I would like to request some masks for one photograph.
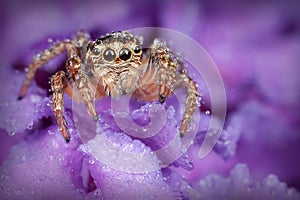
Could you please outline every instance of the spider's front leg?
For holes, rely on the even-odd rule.
[[[22,99],[25,95],[29,86],[31,83],[34,77],[36,70],[60,54],[65,51],[66,47],[66,43],[64,42],[58,42],[53,45],[48,49],[44,50],[42,53],[37,55],[34,59],[29,66],[28,73],[26,74],[26,78],[20,90],[19,94],[18,99]]]
[[[161,103],[165,102],[166,98],[170,95],[173,89],[174,81],[176,76],[177,64],[176,60],[172,58],[172,54],[170,53],[168,48],[165,42],[161,40],[156,39],[153,44],[152,48],[151,49],[151,64],[156,68],[158,76],[158,98]]]
[[[66,121],[63,114],[64,110],[64,99],[63,94],[64,96],[64,90],[68,90],[68,86],[69,86],[67,82],[68,80],[63,71],[58,71],[51,79],[51,87],[53,94],[52,98],[53,106],[53,111],[57,122],[59,127],[59,129],[64,138],[67,143],[70,141],[70,137],[67,130]]]
[[[38,68],[42,67],[45,64],[68,49],[68,45],[69,47],[72,43],[75,49],[77,49],[82,54],[82,49],[86,49],[86,47],[89,37],[88,33],[86,33],[82,31],[81,31],[79,32],[78,32],[75,38],[75,43],[72,41],[63,41],[54,43],[51,47],[45,50],[41,53],[36,56],[30,64],[26,76],[25,80],[19,92],[19,94],[18,99],[22,99],[25,95],[27,91],[27,90],[31,83]]]
[[[194,113],[197,107],[197,99],[199,95],[195,82],[185,73],[178,73],[176,77],[176,79],[174,87],[176,88],[183,87],[187,89],[187,96],[185,104],[185,111],[181,122],[180,131],[180,137],[183,137],[186,133],[188,126],[192,119]]]
[[[156,40],[154,43],[152,50],[152,55],[151,59],[154,66],[158,66],[158,97],[160,102],[162,103],[165,101],[166,97],[170,95],[174,90],[180,87],[183,87],[187,89],[187,98],[185,104],[186,108],[181,122],[180,131],[180,136],[183,137],[186,133],[188,126],[197,107],[197,98],[199,95],[195,82],[185,73],[182,72],[182,63],[179,63],[175,57],[174,59],[172,54],[169,50],[165,42],[164,41]]]

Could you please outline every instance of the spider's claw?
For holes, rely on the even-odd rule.
[[[184,133],[182,132],[180,132],[180,138],[183,138],[184,137]]]
[[[98,121],[98,119],[99,119],[97,115],[96,115],[94,116],[93,117],[94,121]]]
[[[70,136],[67,136],[65,139],[66,143],[69,143],[70,141]]]
[[[159,101],[160,103],[164,103],[166,99],[165,95],[161,94],[160,96],[159,94]]]
[[[27,89],[28,88],[24,85],[23,85],[20,90],[19,92],[18,99],[19,100],[23,99],[26,93]]]

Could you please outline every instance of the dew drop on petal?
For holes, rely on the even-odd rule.
[[[47,176],[45,175],[43,175],[39,177],[40,182],[41,181],[45,181],[47,178]]]
[[[16,133],[13,131],[9,131],[11,132],[8,132],[9,137],[10,136],[14,136]]]
[[[97,197],[101,196],[102,193],[100,189],[98,187],[96,190],[95,188],[94,195]]]
[[[95,163],[94,159],[90,159],[89,162],[90,164],[94,164]]]
[[[33,122],[30,122],[27,127],[28,130],[32,130],[33,126]]]
[[[209,110],[206,110],[205,113],[206,115],[210,115],[211,114]]]
[[[267,187],[268,185],[270,187],[278,183],[279,182],[277,177],[276,176],[271,174],[272,175],[269,175],[266,179],[266,183],[265,181]]]

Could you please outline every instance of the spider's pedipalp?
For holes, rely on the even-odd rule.
[[[75,55],[72,55],[68,60],[66,64],[69,72],[73,81],[74,81],[76,88],[78,91],[82,99],[86,106],[88,112],[93,118],[96,122],[98,120],[98,116],[95,108],[94,101],[94,95],[91,89],[88,84],[89,84],[87,78],[89,77],[80,69],[82,69],[81,64],[82,66],[82,63],[79,57]]]

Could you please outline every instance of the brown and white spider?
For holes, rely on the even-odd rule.
[[[177,60],[169,50],[167,44],[163,40],[155,39],[151,47],[144,52],[142,50],[143,38],[140,36],[137,37],[126,31],[120,31],[104,35],[94,41],[90,41],[90,35],[84,32],[78,32],[75,40],[67,40],[54,43],[50,48],[45,50],[35,58],[29,66],[29,71],[19,93],[19,99],[24,97],[37,69],[52,59],[66,50],[68,58],[66,62],[67,76],[64,71],[59,71],[55,73],[51,79],[51,87],[53,94],[52,98],[54,114],[61,132],[66,142],[70,142],[70,138],[64,116],[64,91],[69,95],[76,100],[84,102],[89,114],[94,120],[98,119],[94,103],[95,100],[110,96],[117,99],[120,95],[130,94],[135,98],[147,101],[159,100],[162,103],[172,94],[174,90],[180,87],[185,87],[187,91],[186,108],[181,122],[180,131],[180,137],[184,136],[193,114],[197,107],[197,103],[198,92],[195,83],[186,73],[182,63]]]

